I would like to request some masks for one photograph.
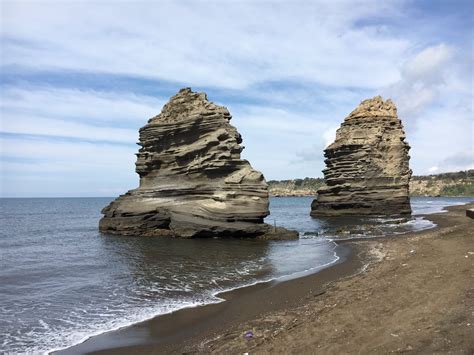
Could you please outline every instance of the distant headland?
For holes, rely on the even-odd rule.
[[[409,189],[411,196],[457,196],[461,197],[468,196],[474,196],[474,169],[463,171],[437,174],[412,176]],[[315,196],[318,189],[324,186],[324,178],[314,178],[306,177],[286,180],[272,180],[268,181],[270,195],[275,196]]]

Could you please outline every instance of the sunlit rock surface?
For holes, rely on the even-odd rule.
[[[240,158],[242,138],[235,128],[229,123],[231,116],[228,110],[207,100],[206,94],[193,92],[188,88],[180,90],[163,108],[160,114],[150,119],[147,125],[140,129],[139,150],[137,155],[136,170],[140,177],[140,187],[129,191],[115,200],[101,211],[104,215],[100,222],[100,231],[104,233],[139,236],[170,236],[187,238],[200,237],[254,237],[262,239],[284,239],[297,238],[297,233],[265,224],[263,220],[269,213],[268,187],[262,174],[252,168],[249,162]]]
[[[410,214],[411,210],[409,198],[409,183],[412,172],[409,167],[409,146],[405,139],[405,134],[401,121],[397,115],[397,109],[391,100],[385,100],[378,96],[371,99],[363,101],[343,122],[337,132],[335,141],[325,149],[326,165],[324,172],[326,186],[319,189],[317,198],[313,202],[311,208],[311,216],[362,215],[391,215]]]

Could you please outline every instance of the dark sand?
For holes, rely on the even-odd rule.
[[[449,212],[427,216],[439,226],[431,230],[394,237],[342,242],[337,251],[342,257],[338,264],[314,274],[283,282],[270,282],[218,295],[227,302],[182,310],[112,332],[93,337],[84,343],[66,350],[62,353],[98,352],[105,354],[191,353],[195,352],[214,353],[317,353],[326,354],[349,353],[386,353],[393,352],[474,354],[474,220],[465,216],[466,206],[449,207]],[[255,336],[248,340],[244,335],[250,329]]]

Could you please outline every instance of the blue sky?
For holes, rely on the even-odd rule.
[[[243,136],[245,148],[243,155],[269,179],[322,177],[324,147],[333,139],[335,131],[348,113],[364,99],[380,94],[395,101],[411,147],[411,166],[416,175],[474,168],[473,136],[473,1],[220,1],[14,1],[2,0],[1,5],[0,150],[1,197],[42,196],[114,196],[138,185],[134,167],[138,130],[151,117],[159,113],[166,100],[184,86],[206,92],[210,100],[228,107],[233,117],[232,122]]]

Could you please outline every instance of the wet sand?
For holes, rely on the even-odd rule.
[[[244,288],[218,296],[227,300],[222,303],[182,310],[112,332],[94,337],[78,346],[67,349],[64,353],[138,354],[165,353],[316,353],[326,354],[345,353],[380,353],[397,352],[470,354],[474,352],[474,220],[465,216],[466,206],[449,207],[449,212],[427,216],[439,226],[431,230],[393,237],[340,242],[337,252],[342,256],[340,262],[315,274],[283,282],[272,282]],[[243,337],[248,330],[253,332],[253,338]]]

